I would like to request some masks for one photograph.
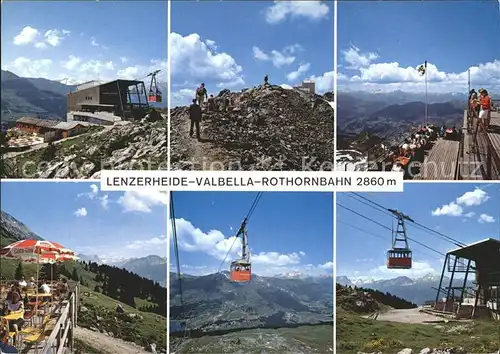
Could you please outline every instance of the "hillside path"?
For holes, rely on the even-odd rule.
[[[443,321],[443,318],[422,312],[420,312],[420,308],[416,308],[414,309],[406,309],[400,310],[396,309],[388,311],[389,312],[379,313],[377,319],[379,321],[388,321],[392,322],[420,324],[430,323],[438,321]],[[368,317],[367,315],[363,317]]]
[[[98,349],[104,354],[151,354],[146,351],[140,347],[132,343],[126,342],[120,339],[110,337],[103,334],[99,332],[92,331],[81,327],[75,327],[75,338],[94,348]]]
[[[175,135],[176,146],[170,146],[172,153],[177,153],[176,147],[181,146],[184,151],[183,152],[184,157],[181,162],[177,162],[178,167],[173,167],[173,169],[187,169],[180,166],[188,166],[188,170],[221,170],[222,168],[221,163],[225,162],[224,159],[219,159],[216,157],[219,150],[209,141],[204,139],[204,126],[208,123],[206,120],[210,119],[210,114],[204,113],[203,119],[200,123],[200,131],[201,139],[199,142],[196,138],[195,131],[193,137],[189,137],[190,124],[190,120],[188,119],[175,125],[177,129],[170,132]]]

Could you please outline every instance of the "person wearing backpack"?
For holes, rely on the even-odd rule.
[[[199,106],[202,107],[205,99],[206,97],[208,100],[208,96],[206,88],[204,83],[200,83],[202,84],[197,88],[196,93],[196,100]]]

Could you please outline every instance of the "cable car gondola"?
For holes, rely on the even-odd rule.
[[[247,283],[251,281],[251,269],[250,254],[248,248],[248,243],[246,225],[247,219],[245,219],[242,224],[236,236],[237,237],[242,236],[242,255],[241,259],[235,260],[231,262],[230,269],[230,280],[234,282],[243,283]]]
[[[157,85],[156,77],[157,73],[161,70],[157,70],[147,75],[151,76],[150,87],[149,86],[148,98],[148,102],[157,103],[161,103],[162,101],[162,94]]]
[[[392,248],[387,253],[387,269],[412,269],[412,252],[409,248],[406,233],[405,220],[413,221],[407,216],[398,211],[389,209],[390,212],[394,214],[397,218],[398,222],[396,230],[392,230]],[[398,247],[398,243],[404,244],[404,247]]]

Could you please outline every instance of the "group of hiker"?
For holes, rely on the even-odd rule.
[[[469,117],[478,118],[482,123],[487,130],[490,123],[492,106],[492,102],[487,90],[482,88],[478,90],[479,94],[473,88],[469,93],[468,105]]]
[[[202,120],[203,112],[207,113],[221,111],[228,111],[231,103],[229,94],[224,95],[221,97],[215,97],[211,94],[209,98],[204,82],[196,89],[196,95],[191,104],[189,108],[189,113],[191,125],[190,126],[190,137],[194,136],[194,131],[196,128],[196,135],[198,140],[201,140],[200,133],[200,123]]]
[[[228,111],[231,105],[231,98],[229,92],[219,97],[214,97],[212,93],[209,97],[204,83],[201,83],[199,87],[196,90],[195,97],[192,101],[192,103],[189,108],[190,124],[190,137],[193,137],[195,128],[198,141],[201,139],[200,134],[200,123],[202,120],[203,112],[207,113],[221,111]],[[269,86],[269,76],[266,74],[264,78],[264,87]]]

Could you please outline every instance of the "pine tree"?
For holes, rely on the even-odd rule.
[[[23,268],[22,263],[19,263],[15,271],[15,278],[16,280],[20,280],[23,276]]]
[[[75,281],[79,281],[79,276],[77,271],[76,268],[73,268],[72,275],[71,274],[71,279]]]

